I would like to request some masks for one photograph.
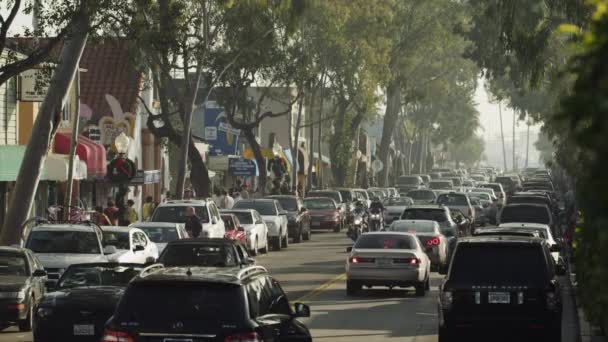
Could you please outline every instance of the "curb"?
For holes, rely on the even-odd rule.
[[[580,335],[577,342],[608,342],[608,339],[604,336],[602,336],[601,329],[590,324],[586,318],[584,311],[578,305],[576,294],[576,281],[574,273],[569,273],[570,285],[571,287],[572,299],[577,308],[576,313],[578,317],[578,328]]]

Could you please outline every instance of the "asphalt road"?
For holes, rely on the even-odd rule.
[[[265,266],[280,282],[292,302],[301,301],[311,305],[312,317],[305,321],[311,329],[315,341],[356,341],[367,342],[382,341],[433,342],[437,341],[437,316],[436,311],[437,289],[440,279],[438,274],[432,274],[431,291],[424,297],[415,297],[413,290],[392,290],[376,289],[366,290],[356,297],[346,297],[344,274],[345,249],[350,244],[344,233],[314,232],[311,241],[298,244],[290,244],[289,248],[280,252],[272,252],[257,258],[259,264]],[[564,294],[563,342],[577,342],[578,329],[574,304],[570,298],[570,288],[566,286]],[[31,334],[18,333],[15,328],[10,328],[0,333],[0,342],[32,341]]]

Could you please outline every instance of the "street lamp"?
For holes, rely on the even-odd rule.
[[[118,153],[121,154],[126,154],[128,150],[128,148],[130,144],[130,140],[128,136],[123,132],[121,132],[115,139],[114,144]]]

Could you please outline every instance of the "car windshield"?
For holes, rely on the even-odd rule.
[[[547,224],[551,224],[551,218],[548,211],[544,207],[536,206],[517,205],[513,206],[508,206],[504,207],[500,215],[500,223],[521,222]]]
[[[442,194],[438,196],[437,201],[438,204],[449,206],[467,206],[468,204],[467,198],[466,195],[460,194]]]
[[[338,190],[340,193],[343,200],[343,201],[347,202],[351,202],[353,201],[353,197],[351,191],[349,190]]]
[[[469,193],[469,197],[474,197],[472,198],[483,200],[490,201],[491,199],[489,194],[487,193]]]
[[[30,233],[26,247],[36,253],[56,253],[79,254],[101,254],[98,238],[96,232],[76,231],[60,231],[36,230]]]
[[[182,266],[220,267],[229,267],[237,265],[237,259],[233,249],[221,244],[200,244],[185,244],[169,245],[163,252],[159,258],[159,262],[167,267]]]
[[[144,231],[150,240],[156,243],[167,243],[179,239],[178,233],[176,227],[137,227]]]
[[[388,198],[383,201],[384,206],[404,206],[411,205],[413,204],[413,200],[411,198],[407,197],[399,197],[395,198]]]
[[[59,288],[67,288],[91,286],[126,286],[130,281],[132,279],[139,274],[142,268],[140,267],[135,267],[131,265],[125,266],[115,265],[117,266],[81,266],[69,267],[59,280],[58,285]]]
[[[432,191],[426,190],[415,190],[407,193],[407,197],[409,197],[415,200],[428,200],[430,201],[435,199],[435,195]]]
[[[23,276],[28,275],[28,269],[25,256],[19,253],[0,252],[0,275]]]
[[[241,224],[253,224],[253,217],[251,213],[249,212],[240,212],[232,211],[228,213],[235,215],[238,219]]]
[[[522,245],[493,243],[491,244],[469,244],[459,245],[453,258],[449,276],[450,281],[468,284],[483,285],[488,284],[497,285],[504,284],[541,283],[546,280],[546,266],[542,249],[537,245]]]
[[[276,207],[273,201],[253,201],[241,200],[236,202],[233,208],[236,209],[253,209],[257,211],[260,215],[267,216],[277,216],[278,214]]]
[[[130,250],[130,241],[128,232],[119,232],[103,231],[104,241],[104,246],[114,246],[120,250]]]
[[[452,187],[452,183],[450,182],[430,182],[429,184],[429,188],[432,189],[451,189]]]
[[[231,215],[227,215],[223,214],[222,213],[221,218],[225,225],[225,229],[227,230],[231,230],[235,229],[235,222]]]
[[[337,202],[337,203],[341,203],[342,201],[340,193],[336,191],[311,191],[308,196],[313,197],[326,197],[331,198]]]
[[[185,223],[187,222],[186,210],[189,206],[159,206],[155,211],[150,221],[155,222]],[[209,221],[207,210],[206,206],[197,205],[199,206],[192,205],[197,216],[198,216],[202,223],[208,223]]]
[[[420,180],[418,177],[414,176],[403,176],[398,178],[398,184],[405,185],[416,185],[420,184]]]
[[[273,198],[275,199],[279,202],[281,206],[284,210],[294,212],[298,210],[297,201],[295,198],[281,197],[277,198]]]
[[[357,241],[354,248],[359,249],[416,249],[416,245],[412,237],[408,236],[392,234],[363,234]]]
[[[442,209],[406,209],[403,214],[401,218],[405,220],[429,220],[439,222],[443,222],[447,221],[446,212]]]
[[[221,331],[228,326],[232,327],[245,320],[246,306],[247,301],[241,287],[223,283],[174,282],[170,284],[163,282],[145,282],[130,286],[123,297],[116,311],[115,320],[119,325],[136,323],[139,329],[146,331],[154,331],[161,327],[167,326],[167,322],[181,322],[180,333],[209,333],[209,331]],[[186,339],[175,339],[174,341],[186,341]]]
[[[315,209],[336,209],[336,205],[335,205],[334,201],[330,200],[318,199],[305,199],[304,203],[306,208],[314,210]]]
[[[394,221],[389,228],[390,231],[404,232],[417,233],[435,233],[435,226],[430,222],[424,223],[420,222],[414,223],[410,221]]]

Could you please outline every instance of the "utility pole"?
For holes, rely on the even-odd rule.
[[[500,126],[501,134],[502,145],[503,155],[504,169],[506,172],[507,168],[507,164],[506,153],[505,145],[504,132],[503,126],[502,111],[502,107],[500,99],[498,103],[499,109]]]
[[[516,124],[516,120],[517,112],[513,110],[513,119],[512,138],[512,170],[515,171],[517,170],[516,161],[516,139],[515,134]]]
[[[526,148],[526,153],[525,166],[526,168],[530,165],[528,164],[529,160],[529,149],[530,131],[530,122],[528,119],[527,124],[527,129]]]
[[[78,141],[80,100],[80,71],[77,71],[76,76],[76,103],[74,116],[72,126],[72,130],[70,150],[69,161],[68,175],[66,191],[64,198],[64,203],[63,216],[64,221],[69,221],[72,203],[73,181],[73,175],[76,149]]]

